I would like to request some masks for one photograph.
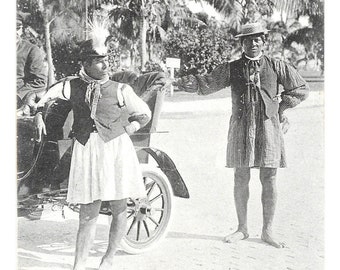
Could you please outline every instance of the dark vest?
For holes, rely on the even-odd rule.
[[[276,97],[278,95],[279,91],[278,77],[274,69],[274,64],[272,59],[264,55],[260,61],[260,83],[261,85],[260,94],[265,106],[265,113],[267,118],[269,118],[277,113],[278,113],[279,103]],[[244,106],[243,95],[247,89],[247,79],[244,70],[246,63],[245,57],[239,59],[230,63],[230,81],[232,97],[232,112],[234,116],[239,117],[241,116]]]
[[[85,95],[88,84],[84,81],[78,78],[77,78],[70,81],[71,89],[71,93],[70,100],[72,104],[74,118],[73,127],[72,127],[75,137],[81,144],[85,145],[94,129],[94,126],[98,133],[105,143],[123,134],[125,130],[121,121],[121,109],[118,104],[117,93],[119,83],[111,81],[110,80],[102,85],[101,86],[101,96],[98,102],[95,119],[93,120],[90,116],[90,111],[89,107],[85,102]]]

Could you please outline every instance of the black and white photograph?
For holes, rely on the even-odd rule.
[[[4,250],[8,249],[6,242],[13,242],[13,265],[4,268],[22,270],[111,270],[115,269],[130,270],[313,270],[338,269],[330,260],[335,247],[329,244],[337,239],[338,226],[332,219],[337,217],[337,187],[332,188],[329,182],[338,182],[339,177],[328,172],[337,168],[337,130],[329,132],[329,126],[337,126],[338,118],[325,121],[330,111],[328,91],[337,92],[337,84],[330,86],[330,76],[336,81],[338,68],[326,65],[333,53],[325,53],[328,43],[325,34],[337,36],[336,19],[327,20],[325,1],[321,0],[18,0],[10,4],[14,14],[3,20],[6,36],[13,44],[13,57],[6,56],[6,47],[2,52],[15,69],[9,88],[16,87],[16,97],[11,90],[3,118],[11,118],[8,126],[5,121],[3,131],[13,129],[12,140],[3,147],[5,159],[13,161],[14,167],[8,166],[10,173],[2,180],[10,182],[8,193],[14,200],[6,200],[10,213],[2,218],[11,221],[14,237],[3,238]],[[332,25],[336,28],[325,28],[325,21]],[[328,150],[335,151],[335,156],[329,157]]]

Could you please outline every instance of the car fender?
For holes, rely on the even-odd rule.
[[[183,198],[189,198],[189,194],[188,190],[184,181],[171,158],[164,152],[158,149],[150,147],[144,147],[142,148],[138,148],[136,149],[137,153],[143,151],[150,155],[157,163],[162,172],[166,175],[172,187],[174,196],[180,197]]]

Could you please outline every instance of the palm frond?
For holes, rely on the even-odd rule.
[[[306,47],[310,47],[314,44],[319,43],[323,43],[323,34],[318,31],[314,28],[309,27],[305,27],[300,29],[299,29],[289,34],[288,35],[285,40],[283,45],[285,46],[283,47],[288,47],[292,45],[293,42],[297,42],[296,43],[305,45]]]
[[[295,17],[299,15],[307,15],[312,16],[319,15],[324,12],[323,11],[323,0],[271,0],[278,11],[283,12],[285,12],[288,16],[289,17]]]
[[[118,30],[122,36],[124,36],[129,39],[135,39],[136,37],[136,26],[134,22],[137,20],[138,16],[135,12],[128,8],[122,7],[115,7],[115,8],[109,11],[109,18],[113,19],[114,23],[113,24],[114,28]]]
[[[221,13],[222,15],[227,16],[232,15],[230,14],[234,11],[233,10],[235,3],[239,3],[239,1],[235,0],[205,0],[203,1],[207,3],[210,5],[217,11]]]

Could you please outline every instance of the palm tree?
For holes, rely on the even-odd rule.
[[[118,31],[120,35],[124,36],[125,38],[132,41],[133,51],[138,41],[141,40],[140,47],[141,66],[144,67],[146,60],[146,39],[148,23],[147,19],[148,11],[155,10],[155,6],[159,5],[158,1],[152,1],[143,0],[141,1],[124,1],[118,5],[116,5],[110,10],[109,14],[110,18],[113,18],[115,27]]]
[[[55,78],[54,75],[55,67],[54,69],[52,54],[50,27],[54,20],[58,17],[64,15],[68,10],[65,5],[67,1],[45,0],[38,0],[38,8],[42,16],[44,28],[45,44],[46,50],[46,54],[48,66],[48,86],[54,83]]]
[[[303,15],[309,16],[310,20],[314,23],[320,23],[320,16],[323,20],[323,12],[324,0],[194,0],[197,2],[206,2],[215,8],[219,12],[227,17],[231,19],[232,24],[237,27],[241,24],[254,19],[254,13],[258,12],[262,15],[271,16],[274,7],[280,12],[286,14],[286,17],[292,17],[297,18]]]
[[[261,18],[270,16],[273,12],[273,0],[211,0],[204,0],[206,2],[216,9],[215,10],[224,15],[227,20],[229,24],[235,31],[239,31],[241,25],[248,22],[252,22],[260,20]],[[201,2],[202,0],[195,0]]]
[[[304,44],[308,51],[313,51],[314,55],[319,57],[323,66],[324,38],[324,0],[204,0],[215,8],[219,12],[229,19],[229,23],[236,31],[239,29],[240,25],[249,21],[255,21],[259,19],[256,13],[258,13],[262,16],[270,16],[275,8],[282,14],[281,17],[283,20],[283,14],[286,14],[285,25],[290,17],[297,20],[300,16],[308,16],[311,26],[304,29],[299,29],[288,35],[286,40],[283,46],[289,46],[294,41],[301,44]],[[195,0],[198,1],[204,1],[202,0]]]
[[[187,16],[189,11],[185,4],[184,0],[122,0],[118,1],[111,1],[114,3],[113,7],[109,13],[109,15],[114,21],[115,26],[121,35],[132,41],[134,48],[138,45],[141,62],[141,69],[144,70],[147,59],[148,44],[149,46],[149,58],[151,54],[152,43],[159,40],[163,40],[166,36],[166,29],[172,25],[176,25],[185,18],[189,19],[191,18]]]
[[[147,35],[146,39],[148,47],[149,60],[151,60],[153,55],[153,48],[156,43],[160,44],[166,40],[167,40],[167,33],[170,28],[175,28],[177,29],[188,25],[189,26],[197,25],[200,26],[206,26],[207,22],[208,15],[204,13],[198,13],[194,14],[190,11],[188,7],[181,2],[175,1],[170,1],[167,6],[159,6],[157,10],[148,16],[148,20],[149,26],[147,30]]]
[[[286,13],[287,18],[288,17],[298,17],[302,15],[312,16],[319,16],[323,14],[323,5],[324,1],[322,0],[272,0],[273,3],[276,9],[282,12]]]
[[[321,72],[323,72],[324,52],[324,0],[289,0],[283,1],[275,0],[274,2],[278,10],[285,12],[287,14],[287,18],[292,18],[296,20],[301,16],[308,16],[310,25],[296,30],[288,34],[285,40],[284,45],[286,47],[288,47],[294,42],[304,45],[306,50],[306,55],[312,53],[315,59],[319,58],[321,61]]]

